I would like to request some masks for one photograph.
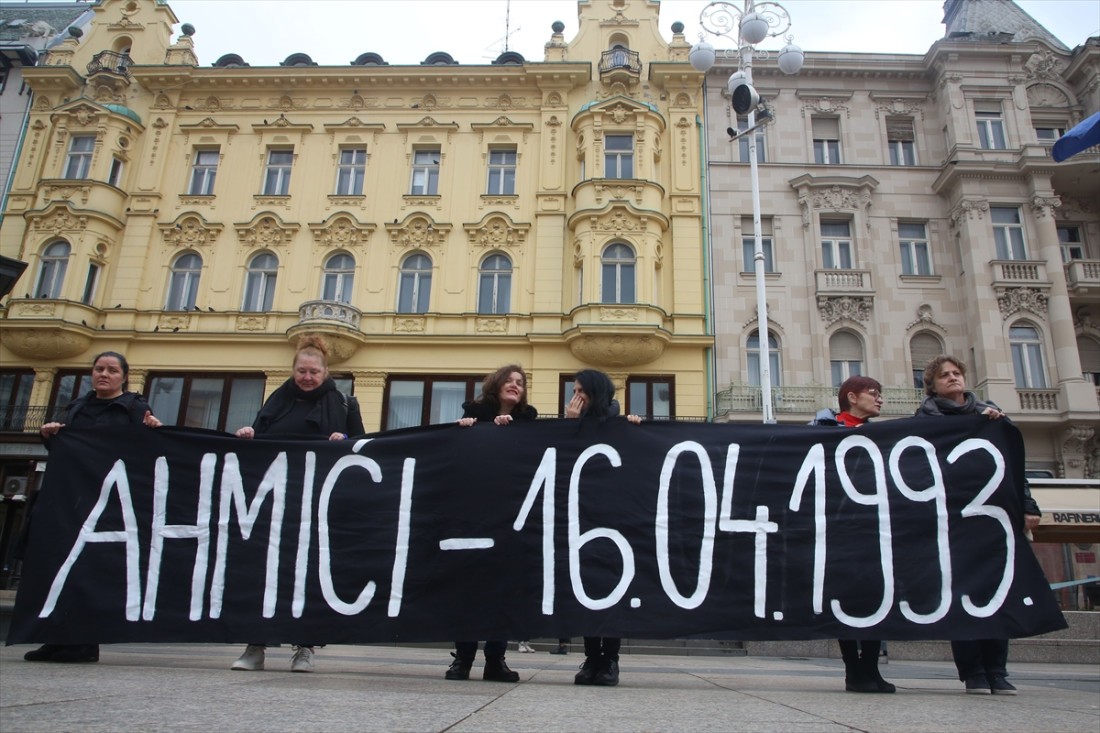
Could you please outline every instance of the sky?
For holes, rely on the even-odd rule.
[[[461,64],[487,64],[504,50],[517,51],[530,61],[542,61],[553,21],[564,21],[567,42],[577,31],[577,4],[575,0],[480,0],[168,0],[180,21],[194,24],[196,50],[201,65],[208,66],[225,53],[237,53],[252,66],[274,66],[293,53],[304,52],[320,65],[346,65],[365,51],[377,52],[390,64],[418,64],[433,52],[445,51]],[[806,51],[884,52],[922,54],[943,35],[942,0],[783,0],[791,18],[794,41]],[[1100,31],[1100,3],[1095,0],[1018,0],[1017,4],[1072,49]],[[683,21],[688,42],[698,41],[700,13],[707,3],[700,0],[662,0],[660,31],[669,40],[673,21]],[[778,49],[785,43],[780,39],[767,39],[759,48]],[[732,47],[732,41],[709,38],[717,48]]]

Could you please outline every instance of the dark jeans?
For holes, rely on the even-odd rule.
[[[621,646],[621,638],[605,637],[591,637],[585,636],[584,641],[585,653],[586,657],[596,658],[603,656],[615,661],[619,661],[619,653]]]
[[[455,643],[456,654],[459,659],[472,660],[476,658],[478,646],[478,641],[461,641]],[[507,649],[507,640],[487,640],[484,644],[484,654],[485,658],[504,657]]]
[[[1007,676],[1007,660],[1009,644],[1007,639],[956,640],[951,642],[953,656],[960,680],[964,681],[970,677],[983,674],[988,675],[1000,675]]]

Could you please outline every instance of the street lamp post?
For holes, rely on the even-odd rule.
[[[728,2],[714,1],[705,6],[700,16],[700,26],[709,34],[736,39],[740,69],[730,76],[727,84],[736,120],[738,115],[747,113],[747,130],[730,130],[731,142],[743,135],[750,135],[748,140],[754,235],[754,266],[758,322],[758,335],[763,423],[774,423],[770,361],[769,326],[766,301],[765,258],[762,243],[758,162],[756,130],[774,116],[763,107],[762,122],[757,125],[757,110],[763,106],[753,86],[752,65],[756,45],[767,38],[781,35],[790,28],[790,18],[785,8],[777,3],[745,0],[742,9]],[[786,74],[796,74],[802,67],[805,54],[787,36],[788,43],[778,54],[777,59],[781,71]],[[704,40],[691,48],[689,59],[694,68],[705,73],[713,66],[717,55],[713,47]]]

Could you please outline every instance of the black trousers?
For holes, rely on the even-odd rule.
[[[478,641],[461,641],[455,643],[456,654],[459,659],[473,660],[477,656]],[[484,644],[484,656],[488,658],[505,656],[507,648],[507,640],[487,640]]]
[[[956,640],[951,642],[953,656],[960,680],[964,681],[968,678],[977,675],[1000,675],[1007,676],[1007,662],[1009,643],[1007,639]]]
[[[622,638],[606,637],[590,637],[586,636],[584,639],[585,653],[587,657],[598,657],[603,656],[613,660],[618,661]]]
[[[847,665],[855,664],[862,659],[867,659],[874,658],[876,666],[881,647],[881,640],[838,640],[844,662]]]

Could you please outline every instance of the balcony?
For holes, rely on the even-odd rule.
[[[89,77],[98,73],[106,72],[130,80],[129,67],[133,64],[128,54],[106,51],[102,51],[95,55],[87,67]]]
[[[998,287],[1027,285],[1036,287],[1049,288],[1051,284],[1046,267],[1046,262],[1041,260],[994,260],[990,262],[992,268],[993,286]]]
[[[773,409],[777,414],[802,415],[808,420],[819,410],[826,407],[837,409],[837,388],[819,385],[815,386],[772,386]],[[735,385],[716,394],[716,414],[762,413],[762,388],[758,385]],[[897,417],[911,417],[925,397],[923,390],[915,388],[895,387],[884,387],[882,416]]]
[[[324,337],[330,348],[330,363],[340,363],[350,358],[365,341],[365,336],[360,329],[362,314],[360,310],[344,302],[328,300],[314,300],[301,303],[299,310],[299,322],[287,330],[287,336],[293,340],[306,333],[315,333]]]
[[[816,294],[820,296],[839,295],[875,295],[871,280],[871,272],[867,270],[841,269],[821,269],[814,271],[815,279]]]
[[[28,433],[37,434],[44,423],[62,419],[65,414],[65,408],[56,406],[22,405],[0,405],[0,433]]]
[[[1021,413],[1057,413],[1059,389],[1038,389],[1016,388],[1020,405]]]
[[[617,82],[630,83],[640,80],[641,64],[638,52],[619,47],[602,52],[599,68],[601,81],[606,83]]]
[[[1065,265],[1067,287],[1071,297],[1094,297],[1100,294],[1100,260],[1073,260]]]

